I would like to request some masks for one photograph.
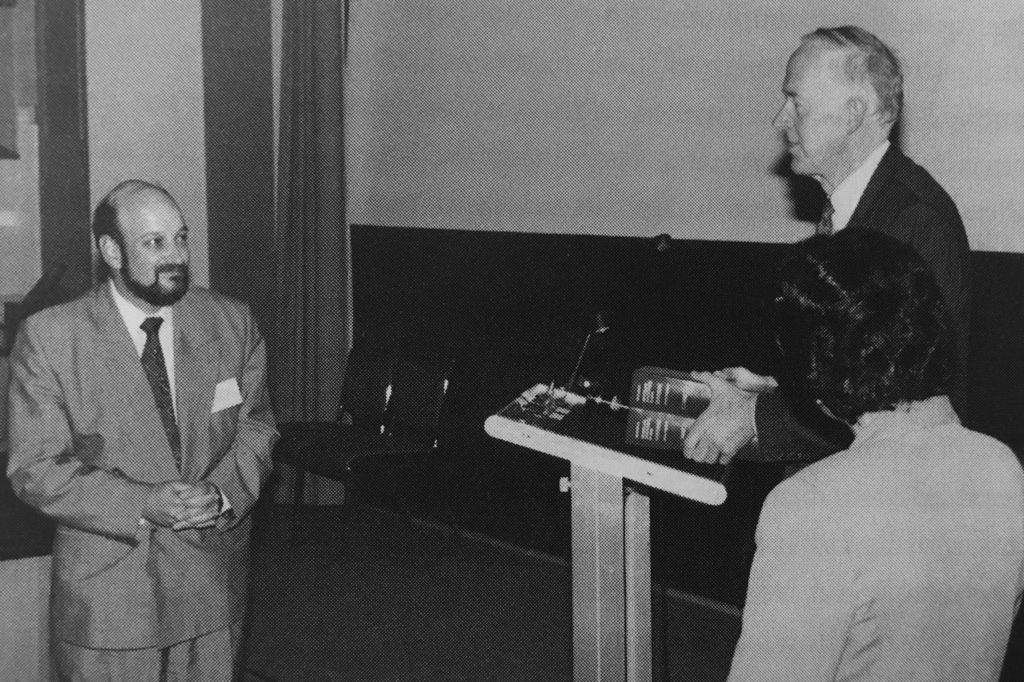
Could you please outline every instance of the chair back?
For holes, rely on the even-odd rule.
[[[427,449],[435,447],[437,443],[439,426],[452,368],[452,362],[440,359],[417,359],[401,358],[395,365],[392,385],[393,389],[389,407],[389,434],[395,439],[423,446]]]
[[[375,354],[357,344],[349,353],[346,364],[339,407],[339,421],[347,417],[354,426],[373,430],[383,434],[386,414],[388,410],[395,362],[393,355],[387,354]]]

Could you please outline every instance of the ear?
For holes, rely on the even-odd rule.
[[[110,269],[114,271],[119,271],[121,267],[123,255],[120,246],[114,238],[109,235],[104,235],[99,238],[98,246],[100,256]]]
[[[863,123],[868,113],[868,103],[861,95],[853,95],[846,100],[847,130],[849,134],[857,130]]]

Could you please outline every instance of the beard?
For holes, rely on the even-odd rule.
[[[190,276],[188,264],[166,264],[157,266],[154,270],[154,282],[147,285],[134,278],[126,264],[121,267],[122,278],[126,288],[134,295],[149,304],[158,307],[170,306],[178,301],[187,293],[190,282]],[[160,276],[166,272],[176,276],[171,278],[171,284],[167,286],[162,286]]]

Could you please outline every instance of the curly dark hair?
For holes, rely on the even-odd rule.
[[[778,377],[784,391],[817,401],[840,420],[853,424],[863,413],[894,409],[897,405],[947,393],[952,363],[946,308],[930,268],[911,247],[875,231],[845,230],[831,237],[813,237],[798,245],[798,253],[782,267],[779,295],[775,298],[773,316],[781,363]]]

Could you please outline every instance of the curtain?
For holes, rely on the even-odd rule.
[[[351,284],[348,228],[345,222],[343,108],[343,85],[345,10],[342,0],[284,0],[278,201],[274,240],[277,275],[277,311],[271,354],[271,388],[279,421],[333,420],[336,415],[345,358],[351,343]]]

